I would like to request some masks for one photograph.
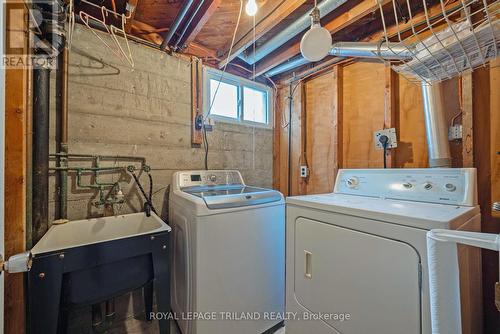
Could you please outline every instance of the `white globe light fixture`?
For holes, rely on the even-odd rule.
[[[258,8],[256,1],[257,0],[249,0],[246,5],[245,9],[247,14],[250,16],[255,16],[257,12]]]
[[[301,52],[303,57],[308,60],[312,62],[318,61],[322,59],[327,56],[331,48],[332,42],[332,38],[330,32],[326,29],[321,26],[320,21],[320,14],[319,10],[316,6],[311,13],[311,26],[310,30],[306,32],[302,38],[300,45]]]

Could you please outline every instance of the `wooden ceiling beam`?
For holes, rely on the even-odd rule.
[[[190,47],[190,43],[192,43],[198,34],[209,20],[215,12],[222,2],[222,0],[212,0],[212,1],[205,11],[202,16],[196,23],[194,27],[189,34],[184,44],[188,46],[188,48]]]
[[[138,0],[128,0],[128,5],[133,8],[131,12],[127,12],[127,16],[131,15],[130,16],[129,19],[126,20],[125,25],[125,33],[130,34],[135,15],[137,11]]]
[[[277,7],[273,1],[269,1],[259,10],[258,15],[264,17],[256,24],[255,31],[255,38],[256,40],[260,38],[306,2],[308,0],[283,0]],[[252,21],[248,26],[241,30],[245,32],[237,37],[237,41],[233,47],[232,53],[228,59],[227,58],[229,50],[226,50],[222,58],[224,60],[219,63],[219,67],[223,67],[227,61],[231,61],[234,59],[252,44],[254,40],[253,25]]]
[[[364,0],[357,5],[345,12],[323,26],[333,34],[357,22],[364,17],[378,10],[380,5],[374,0]],[[277,54],[271,57],[267,57],[256,66],[256,76],[261,75],[283,62],[300,53],[300,40],[292,45],[282,50]],[[393,1],[391,0],[384,0],[380,2],[384,6]]]

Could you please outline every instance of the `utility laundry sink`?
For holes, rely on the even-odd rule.
[[[149,218],[143,212],[137,213],[84,220],[70,221],[67,223],[59,225],[53,225],[37,244],[32,248],[31,252],[33,255],[46,253],[69,248],[77,247],[120,239],[124,238],[165,231],[170,232],[170,227],[166,224],[157,216],[153,212]]]
[[[50,334],[65,331],[67,327],[67,311],[71,306],[95,304],[141,287],[144,287],[145,310],[148,317],[152,309],[153,286],[155,290],[158,312],[169,313],[170,306],[168,244],[171,228],[153,213],[148,217],[144,212],[124,215],[73,221],[58,225],[53,225],[32,250],[32,266],[29,275],[29,308],[30,326],[32,333]],[[160,322],[160,333],[169,333],[169,324],[165,320]]]

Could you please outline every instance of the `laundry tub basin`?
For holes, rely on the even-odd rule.
[[[74,221],[59,225],[53,225],[32,250],[32,267],[29,273],[29,289],[30,327],[32,333],[56,333],[66,328],[67,309],[74,305],[86,305],[100,302],[144,286],[146,315],[151,312],[153,287],[156,291],[158,312],[169,312],[169,288],[168,239],[171,228],[153,213],[148,217],[144,212],[124,215]],[[160,324],[160,333],[168,333],[168,324],[163,320]]]

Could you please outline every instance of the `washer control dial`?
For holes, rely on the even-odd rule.
[[[427,181],[424,185],[424,189],[427,190],[431,190],[433,187],[432,183],[428,182]]]
[[[215,183],[217,180],[217,176],[214,174],[212,174],[208,176],[209,181],[210,181]]]

